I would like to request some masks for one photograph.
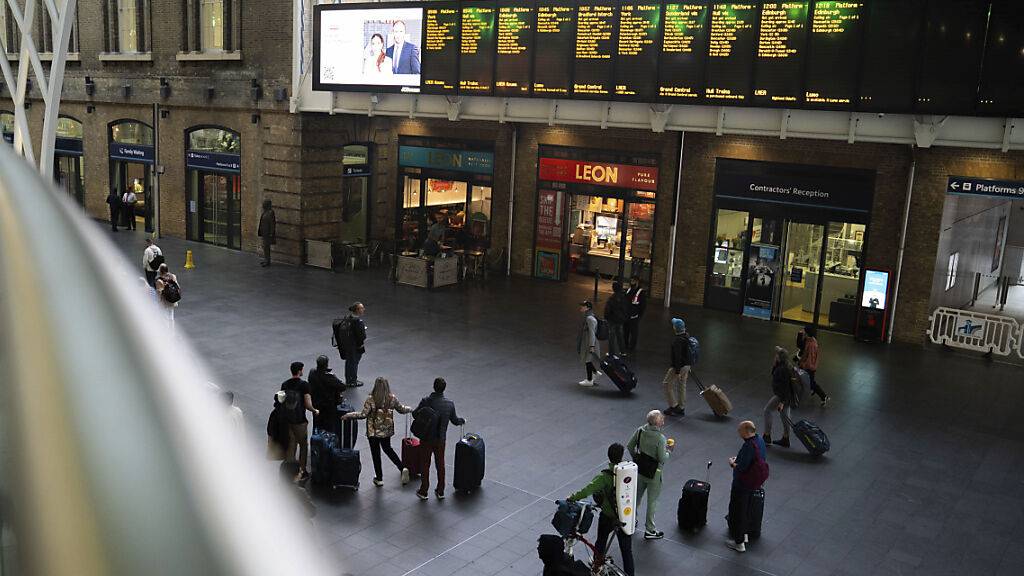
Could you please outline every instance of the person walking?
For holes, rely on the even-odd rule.
[[[271,248],[276,242],[276,216],[270,199],[265,199],[262,204],[263,209],[258,226],[258,235],[261,239],[261,243],[263,255],[262,267],[267,267],[271,265]]]
[[[168,264],[164,263],[158,267],[158,274],[154,282],[154,286],[158,301],[163,308],[167,316],[168,328],[173,331],[175,328],[175,310],[181,297],[181,289],[175,274],[169,272]]]
[[[146,245],[144,252],[142,263],[147,284],[151,287],[155,287],[155,282],[159,268],[165,261],[161,249],[157,246],[152,238],[147,237],[145,241]]]
[[[667,415],[685,416],[686,394],[686,385],[693,360],[691,357],[689,336],[684,320],[674,317],[671,321],[674,336],[671,346],[671,365],[663,379],[663,389],[669,407],[663,412]]]
[[[320,412],[313,417],[313,429],[339,434],[339,421],[337,406],[343,402],[344,383],[332,373],[327,355],[320,355],[316,360],[316,368],[309,373],[308,377],[312,406]]]
[[[669,444],[662,431],[665,421],[663,413],[657,410],[651,410],[647,416],[647,424],[637,429],[627,443],[626,447],[638,468],[638,483],[635,507],[639,508],[641,500],[647,495],[647,506],[644,539],[649,540],[664,538],[664,532],[657,530],[655,522],[656,509],[662,486],[663,468],[667,462],[675,443]]]
[[[616,281],[612,283],[613,293],[606,303],[604,310],[604,317],[609,327],[608,342],[609,353],[616,355],[625,355],[625,349],[624,328],[629,319],[628,309],[621,282]]]
[[[433,457],[437,475],[437,481],[434,495],[440,500],[445,498],[445,454],[447,429],[449,424],[460,426],[465,425],[465,420],[457,415],[454,403],[445,397],[446,381],[441,377],[434,379],[433,388],[433,393],[421,400],[416,410],[427,408],[433,409],[436,419],[436,428],[425,438],[421,438],[422,471],[420,487],[416,494],[422,500],[427,500],[430,483],[430,464]]]
[[[121,203],[121,195],[118,193],[116,188],[112,187],[105,202],[109,205],[110,220],[112,231],[117,232],[118,230],[118,221],[120,217]]]
[[[808,324],[797,335],[797,345],[799,350],[798,367],[804,370],[808,373],[810,385],[811,393],[819,396],[823,408],[827,406],[830,396],[817,384],[815,375],[817,370],[819,358],[819,346],[816,336],[816,326]]]
[[[124,226],[126,229],[135,230],[137,226],[135,214],[135,209],[137,202],[137,196],[131,188],[128,188],[121,197],[122,201],[122,216],[124,220]]]
[[[625,533],[622,529],[623,524],[618,516],[614,474],[614,467],[622,461],[625,449],[621,444],[615,443],[610,445],[607,452],[609,463],[607,467],[599,472],[586,487],[569,496],[568,500],[575,502],[594,495],[601,511],[598,521],[598,533],[596,543],[597,555],[602,561],[607,551],[609,537],[614,531],[623,559],[623,569],[627,576],[634,576],[634,564],[631,535]]]
[[[730,537],[725,543],[729,548],[741,553],[745,552],[746,531],[748,526],[747,511],[752,492],[762,487],[768,477],[769,469],[766,459],[766,446],[763,440],[758,437],[755,424],[751,421],[742,421],[737,428],[743,443],[737,455],[729,459],[733,472],[733,477],[727,519]]]
[[[402,404],[391,391],[388,380],[382,377],[377,377],[370,395],[364,401],[363,410],[358,413],[352,412],[344,415],[341,419],[366,419],[366,433],[371,452],[375,475],[373,482],[375,486],[383,486],[381,463],[381,451],[385,453],[401,474],[401,481],[404,486],[410,480],[410,471],[402,465],[401,459],[394,450],[391,444],[391,439],[394,435],[394,411],[407,415],[412,412],[412,408]]]
[[[296,449],[298,449],[298,462],[301,473],[298,479],[303,482],[309,478],[307,465],[308,459],[308,446],[307,437],[308,421],[305,413],[310,410],[316,418],[320,411],[313,407],[311,397],[309,383],[302,379],[305,364],[298,362],[293,362],[290,366],[291,378],[283,382],[280,389],[286,393],[284,402],[285,408],[288,412],[287,420],[289,431],[289,438],[285,456],[287,460],[296,461]]]
[[[363,382],[358,379],[358,368],[361,357],[365,354],[366,326],[362,318],[365,312],[365,306],[360,302],[356,302],[349,307],[350,314],[344,319],[342,324],[339,344],[339,351],[345,361],[345,385],[351,387],[363,386]]]
[[[630,280],[630,287],[626,294],[626,299],[629,310],[629,318],[625,326],[624,336],[626,349],[631,352],[636,350],[637,344],[640,322],[646,310],[647,298],[647,291],[642,287],[639,275],[634,274]]]
[[[771,371],[773,395],[764,408],[764,418],[765,422],[763,438],[765,444],[773,444],[783,447],[790,447],[791,407],[793,400],[793,383],[794,371],[786,350],[780,347],[775,347],[775,360]],[[782,438],[773,442],[771,437],[774,412],[780,412],[784,430]]]
[[[595,376],[600,375],[595,363],[600,363],[600,346],[597,337],[597,329],[598,321],[593,312],[593,304],[588,300],[579,303],[579,310],[582,316],[581,322],[577,338],[577,354],[580,361],[585,365],[586,373],[586,379],[579,382],[579,386],[590,387],[596,386]]]

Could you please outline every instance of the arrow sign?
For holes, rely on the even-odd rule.
[[[947,193],[1007,198],[1024,199],[1024,181],[1012,181],[960,176],[949,176],[947,184]]]
[[[949,185],[953,190],[959,190],[961,187],[960,182],[956,181],[952,181]]]

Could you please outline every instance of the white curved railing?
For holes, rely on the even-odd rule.
[[[343,571],[324,562],[295,504],[280,487],[277,472],[231,431],[225,411],[204,385],[210,379],[188,359],[187,344],[168,337],[155,302],[138,290],[137,277],[98,229],[23,160],[0,145],[0,531],[3,535],[0,562],[1,575],[38,575],[125,576],[187,574],[286,575],[337,574]]]
[[[933,343],[1003,356],[1017,355],[1024,359],[1024,337],[1021,325],[1013,318],[951,308],[941,307],[933,311],[929,317],[930,326],[926,333]]]

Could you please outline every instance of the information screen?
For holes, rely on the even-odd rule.
[[[573,96],[598,98],[607,97],[613,93],[613,77],[616,47],[616,15],[617,7],[614,1],[580,3],[577,11],[576,36],[574,58]]]
[[[572,81],[576,25],[576,0],[538,0],[536,4],[536,19],[533,93],[537,96],[556,97],[569,95]]]
[[[969,114],[975,107],[985,40],[989,3],[970,0],[929,0],[915,111],[927,113],[956,114]]]
[[[708,45],[708,26],[710,9],[707,2],[691,2],[687,3],[667,3],[664,9],[664,28],[659,67],[658,94],[665,100],[694,103],[699,102],[705,91],[705,75]]]
[[[516,0],[502,0],[497,3],[497,33],[495,79],[495,96],[526,96],[530,94],[536,11],[533,3]]]
[[[981,84],[979,103],[977,111],[982,114],[993,114],[1004,115],[1019,114],[1024,108],[1024,11],[1019,8],[1020,0],[996,0],[993,4],[986,44],[986,50],[982,70],[983,76]]]
[[[420,47],[423,33],[423,8],[404,8],[399,5],[382,4],[371,8],[361,5],[355,8],[348,6],[317,6],[314,12],[314,90],[366,90],[380,92],[419,92],[421,77]]]
[[[459,68],[459,89],[461,93],[484,95],[490,95],[494,87],[494,66],[496,34],[495,18],[496,10],[494,2],[476,2],[462,5]]]
[[[434,94],[452,94],[457,92],[459,73],[460,31],[461,13],[457,2],[431,2],[424,10],[426,23],[423,56],[424,60],[422,86],[424,92]]]
[[[919,45],[924,17],[925,0],[873,0],[867,3],[867,31],[865,36],[858,108],[867,111],[892,112],[910,112],[914,103],[914,80],[917,76],[917,65],[919,57]]]
[[[708,65],[707,74],[706,97],[708,101],[717,102],[742,103],[749,101],[751,89],[751,77],[756,37],[756,26],[759,8],[756,3],[715,3],[711,11],[710,36],[707,61]]]
[[[794,105],[803,99],[803,70],[807,33],[808,1],[796,2],[767,2],[762,5],[760,17],[755,72],[753,103],[764,106]]]
[[[660,3],[655,1],[639,2],[624,0],[620,6],[618,17],[618,35],[615,68],[615,95],[621,99],[653,101],[657,95],[658,58],[661,47],[661,20],[662,8]]]
[[[805,106],[812,108],[849,109],[855,102],[860,64],[865,6],[865,2],[833,1],[820,1],[814,2],[805,72]]]
[[[861,307],[881,310],[885,310],[887,303],[887,299],[889,279],[889,272],[878,270],[866,269],[865,274],[864,286]]]

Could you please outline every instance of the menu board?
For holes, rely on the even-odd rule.
[[[708,17],[710,10],[707,2],[690,2],[688,3],[667,3],[664,8],[664,27],[658,77],[658,95],[664,99],[683,102],[698,102],[705,91],[704,82],[708,47]]]
[[[927,15],[915,110],[926,113],[942,113],[967,114],[973,111],[977,100],[989,7],[988,3],[971,0],[929,0]]]
[[[751,88],[751,77],[756,36],[755,30],[759,6],[753,2],[746,3],[715,3],[711,10],[711,19],[709,35],[707,83],[705,92],[706,100],[714,102],[744,103],[748,100]]]
[[[429,94],[456,94],[459,84],[460,23],[461,17],[458,2],[431,2],[424,12],[425,25],[423,51],[422,91]]]
[[[814,3],[805,69],[805,104],[810,107],[849,109],[856,99],[862,40],[865,2],[833,1],[819,1]]]
[[[867,111],[896,112],[908,112],[912,110],[914,101],[914,80],[916,76],[925,0],[874,0],[867,3],[867,31],[865,35],[859,95],[859,109]]]
[[[661,18],[662,8],[660,3],[652,1],[646,3],[624,0],[619,9],[618,20],[618,33],[615,68],[615,95],[621,98],[652,101],[657,94],[658,58],[660,47]]]
[[[494,86],[495,30],[495,6],[493,2],[476,2],[462,5],[459,68],[459,92],[464,93],[486,95],[491,95]]]
[[[984,59],[982,67],[984,71],[995,71],[984,75],[980,88],[977,112],[984,114],[1012,115],[1024,110],[1024,11],[1018,7],[1020,0],[997,0],[993,4]]]
[[[756,57],[753,102],[758,105],[767,106],[779,105],[792,106],[803,99],[803,69],[807,30],[808,1],[794,2],[765,2],[761,8]]]
[[[495,96],[528,96],[530,91],[536,17],[535,7],[532,2],[524,2],[517,0],[502,0],[497,3],[497,29],[495,79]]]
[[[550,97],[567,96],[570,92],[574,57],[576,18],[575,0],[538,0],[536,4],[536,19],[535,42],[534,68],[533,95]]]
[[[610,0],[604,2],[582,3],[578,6],[577,15],[574,60],[573,95],[577,96],[601,98],[610,96],[613,91],[614,56],[616,51],[616,4]]]

